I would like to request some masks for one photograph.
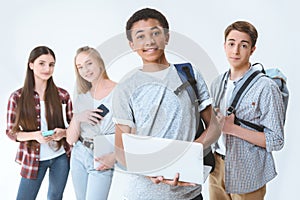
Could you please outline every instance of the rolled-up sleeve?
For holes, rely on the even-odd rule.
[[[199,96],[200,103],[198,109],[199,112],[203,111],[207,106],[211,105],[213,101],[211,97],[210,96],[208,88],[202,76],[198,71],[194,70],[195,71],[195,75],[197,83],[197,87]]]
[[[73,107],[70,95],[67,91],[61,88],[58,88],[59,95],[63,105],[64,103],[66,106],[62,108],[65,108],[65,112],[64,112],[66,116],[65,115],[67,123],[69,124],[72,118],[73,114]]]
[[[116,87],[114,92],[113,95],[113,106],[112,104],[113,112],[113,121],[115,124],[119,124],[126,125],[132,128],[135,127],[134,122],[134,118],[131,104],[130,103],[130,98],[128,90],[126,88],[126,84],[121,84],[119,83]]]
[[[263,102],[261,108],[262,117],[261,115],[261,125],[265,127],[264,130],[265,135],[266,139],[266,149],[268,152],[281,150],[283,148],[284,144],[284,106],[281,94],[279,88],[274,84],[273,84],[269,87],[264,87],[266,88],[262,91],[261,98]]]

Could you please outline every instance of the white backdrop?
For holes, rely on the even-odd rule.
[[[156,0],[126,0],[120,1],[114,0],[106,1],[102,0],[92,1],[66,0],[62,1],[56,0],[46,1],[30,0],[24,1],[16,0],[7,2],[0,9],[1,40],[0,57],[1,62],[0,75],[1,90],[0,103],[0,122],[1,133],[0,138],[1,158],[0,177],[1,199],[15,199],[20,177],[19,173],[20,168],[14,161],[17,145],[5,136],[7,100],[11,92],[22,86],[29,52],[37,45],[46,45],[53,49],[57,57],[57,61],[54,76],[55,82],[72,93],[74,82],[73,58],[78,47],[88,45],[97,47],[118,34],[124,34],[125,25],[126,21],[133,12],[144,7],[156,8],[164,13],[169,21],[171,30],[186,36],[200,46],[209,56],[219,72],[223,72],[228,67],[223,48],[223,31],[231,23],[237,20],[246,20],[252,23],[257,27],[259,34],[257,49],[252,58],[252,62],[261,62],[267,67],[279,66],[288,77],[288,86],[290,90],[290,99],[285,130],[285,146],[283,150],[274,153],[275,157],[278,176],[267,185],[267,194],[266,199],[270,200],[285,199],[295,199],[298,193],[297,181],[300,177],[295,167],[299,164],[296,148],[300,137],[297,133],[297,113],[300,107],[295,105],[299,97],[299,89],[296,89],[298,68],[300,26],[298,20],[300,16],[296,0],[257,0],[247,1],[235,0],[219,1],[215,0],[209,1],[186,0],[182,1],[166,0],[162,1]],[[129,54],[125,59],[121,56],[111,63],[107,63],[109,70],[109,75],[116,81],[129,69],[140,63],[139,59],[134,55]],[[117,199],[122,190],[124,183],[122,176],[117,175],[114,180],[110,199]],[[75,199],[70,179],[65,192],[65,199]],[[47,184],[43,184],[38,199],[46,199]],[[204,195],[207,199],[207,185],[205,185]],[[172,57],[168,60],[173,63]]]

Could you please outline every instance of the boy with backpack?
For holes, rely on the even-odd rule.
[[[200,113],[207,129],[203,133],[196,141],[204,144],[204,146],[210,146],[210,144],[204,143],[206,139],[212,132],[217,131],[218,127],[216,121],[211,105],[211,99],[206,85],[200,73],[194,70],[194,75],[199,96],[199,105],[192,104],[191,100],[187,91],[183,90],[176,94],[175,91],[182,83],[175,66],[167,61],[164,50],[169,40],[169,25],[164,15],[155,9],[145,8],[134,13],[127,22],[126,29],[130,47],[142,58],[142,67],[136,70],[120,81],[114,92],[113,101],[113,119],[116,124],[115,140],[116,148],[116,157],[118,162],[125,166],[122,138],[122,133],[133,133],[138,135],[142,135],[188,141],[194,141],[197,128],[197,124],[195,113]],[[201,185],[197,185],[180,181],[180,174],[174,174],[174,180],[168,180],[163,177],[147,177],[142,175],[126,174],[128,182],[125,192],[126,199],[134,200],[137,199],[173,199],[202,200]],[[197,166],[189,166],[192,168],[197,168]],[[213,131],[208,133],[209,130]]]
[[[266,192],[266,184],[270,181],[277,175],[273,158],[272,151],[277,151],[283,148],[284,142],[284,131],[285,109],[282,96],[278,85],[270,78],[261,73],[259,66],[254,66],[250,64],[249,60],[256,48],[256,41],[258,36],[256,28],[251,24],[245,21],[237,21],[227,27],[225,31],[225,38],[224,49],[230,66],[229,70],[215,79],[211,86],[211,94],[214,99],[214,108],[218,113],[217,118],[222,125],[222,134],[215,146],[215,159],[216,163],[214,172],[210,174],[209,182],[209,192],[211,200],[263,200]],[[256,127],[263,127],[257,130]]]

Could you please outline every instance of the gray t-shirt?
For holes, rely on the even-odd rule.
[[[165,71],[165,75],[161,76],[161,73],[153,74],[146,73],[138,69],[131,73],[119,83],[115,90],[113,98],[113,119],[115,123],[126,125],[136,128],[136,134],[165,138],[175,139],[187,141],[193,141],[196,133],[195,104],[193,105],[186,90],[183,91],[177,96],[174,92],[182,83],[175,67],[172,65]],[[165,184],[153,184],[146,176],[128,174],[127,190],[125,190],[125,197],[130,200],[141,199],[191,199],[197,196],[201,191],[201,185],[188,187],[172,186]],[[207,87],[200,73],[194,69],[195,76],[200,97],[200,104],[197,111],[201,111],[211,104],[211,101]]]
[[[112,92],[107,96],[100,100],[97,100],[93,98],[90,92],[86,92],[88,93],[78,95],[75,102],[74,103],[74,113],[78,113],[82,112],[86,110],[96,109],[100,104],[104,104],[110,111],[108,113],[101,121],[101,122],[95,125],[94,126],[87,123],[83,122],[80,124],[81,132],[81,136],[85,138],[91,138],[91,139],[98,135],[100,135],[113,134],[115,131],[114,124],[112,121]]]

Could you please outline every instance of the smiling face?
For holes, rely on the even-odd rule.
[[[238,69],[245,69],[249,68],[249,60],[256,47],[252,47],[251,40],[250,36],[246,33],[235,30],[232,30],[228,35],[224,44],[224,47],[228,61],[233,68]]]
[[[39,81],[47,81],[52,75],[54,71],[55,61],[54,57],[50,54],[43,54],[35,59],[34,61],[29,63],[29,66],[31,70],[33,70],[34,77],[36,82]]]
[[[75,61],[76,69],[77,69],[80,76],[85,80],[91,83],[98,80],[101,74],[101,69],[99,65],[92,55],[90,53],[86,52],[80,52],[76,57]]]
[[[158,20],[150,18],[146,20],[141,20],[134,23],[131,30],[132,41],[129,42],[131,48],[139,54],[143,61],[143,64],[163,64],[167,65],[168,63],[165,57],[164,50],[169,38],[169,33],[165,34],[164,30],[160,24]]]

